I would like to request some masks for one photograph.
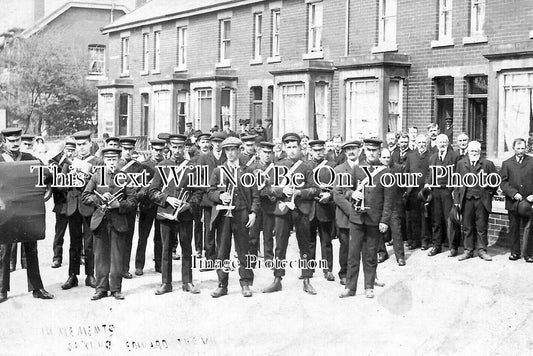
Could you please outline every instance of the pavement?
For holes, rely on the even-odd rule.
[[[311,282],[319,294],[313,296],[303,293],[299,270],[289,269],[283,281],[283,291],[266,295],[259,291],[273,280],[272,272],[266,269],[256,271],[252,298],[242,298],[236,271],[230,273],[229,295],[215,299],[209,294],[217,285],[216,273],[193,271],[194,282],[201,288],[201,294],[194,295],[181,291],[181,261],[173,261],[174,292],[159,296],[153,295],[162,277],[153,270],[151,241],[147,249],[147,267],[143,276],[123,281],[124,301],[107,298],[97,301],[89,300],[94,290],[83,285],[64,292],[60,287],[67,277],[68,263],[57,269],[51,268],[54,215],[48,213],[46,239],[39,242],[40,269],[45,288],[56,296],[54,300],[37,300],[27,291],[25,271],[19,268],[11,274],[11,290],[8,301],[0,304],[0,355],[229,355],[242,354],[265,355],[327,355],[340,353],[354,355],[529,355],[533,347],[533,294],[530,289],[533,284],[533,265],[523,261],[509,262],[507,249],[494,245],[488,249],[494,259],[490,263],[477,258],[461,262],[447,256],[447,251],[429,258],[426,251],[407,252],[407,266],[399,267],[389,246],[391,258],[378,266],[379,280],[387,284],[382,288],[376,287],[374,300],[365,298],[361,272],[357,296],[339,300],[338,295],[343,289],[338,280],[338,240],[334,241],[336,281],[328,283],[318,270]],[[296,259],[298,255],[296,239],[292,235],[287,259]],[[68,262],[68,236],[64,248],[64,261]]]

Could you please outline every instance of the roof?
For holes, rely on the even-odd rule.
[[[20,34],[20,37],[27,38],[43,29],[50,23],[67,11],[72,8],[85,8],[100,9],[113,10],[111,9],[122,11],[127,14],[130,10],[126,6],[122,5],[100,3],[82,2],[71,1],[66,3],[48,15],[44,17],[27,28]]]
[[[264,0],[181,0],[151,0],[142,6],[123,16],[116,21],[105,27],[101,30],[104,34],[152,24],[164,22],[192,16],[250,4],[263,2]]]

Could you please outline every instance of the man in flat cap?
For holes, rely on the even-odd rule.
[[[98,300],[107,296],[109,290],[114,298],[118,300],[125,299],[122,293],[123,263],[126,235],[128,231],[128,213],[137,209],[137,197],[133,188],[117,186],[114,178],[118,171],[118,164],[121,150],[114,148],[104,148],[102,151],[105,168],[104,177],[97,173],[91,177],[82,195],[84,202],[96,208],[91,220],[91,229],[94,233],[95,239],[95,246],[94,250],[96,274],[96,291],[90,300]],[[107,186],[100,185],[103,177]]]
[[[85,185],[82,187],[69,187],[67,190],[67,215],[69,218],[69,233],[70,237],[69,260],[69,276],[67,280],[61,287],[63,289],[69,289],[78,285],[78,281],[77,276],[80,272],[82,251],[84,252],[85,260],[85,272],[86,274],[85,285],[95,288],[96,284],[94,272],[93,234],[90,228],[90,223],[92,215],[94,211],[94,207],[83,202],[82,198],[82,194],[90,178],[95,171],[95,167],[101,165],[102,161],[98,158],[90,153],[92,145],[90,135],[91,137],[91,131],[79,131],[73,135],[76,145],[76,156],[71,163],[68,163],[63,166],[63,173],[67,174],[72,171],[76,171],[85,175]]]
[[[345,289],[341,294],[340,298],[355,296],[358,277],[361,261],[363,266],[365,294],[367,298],[374,298],[373,288],[376,283],[377,255],[378,245],[381,238],[381,234],[387,231],[390,221],[392,198],[391,191],[382,185],[380,179],[382,175],[388,172],[387,168],[380,163],[379,154],[382,141],[378,139],[365,139],[364,141],[368,168],[373,177],[373,186],[369,186],[370,181],[361,166],[356,166],[353,172],[352,179],[353,188],[342,194],[342,190],[336,189],[334,193],[335,204],[342,206],[342,210],[350,213],[350,235],[347,277]]]
[[[302,185],[297,188],[295,184],[281,185],[275,184],[267,187],[269,196],[276,199],[275,237],[276,235],[275,259],[282,261],[286,259],[286,254],[291,227],[294,226],[300,252],[300,259],[306,264],[310,258],[309,243],[309,220],[314,198],[319,196],[321,191],[315,183],[312,174],[312,167],[301,159],[300,136],[295,133],[287,133],[281,138],[288,157],[276,163],[280,166],[288,167],[288,176],[293,177],[297,173],[302,177]],[[285,269],[277,267],[274,271],[274,282],[262,291],[268,293],[280,291],[282,287],[281,282],[282,278],[285,274]],[[304,291],[313,295],[317,293],[309,280],[312,276],[312,269],[305,267],[302,271]]]
[[[44,289],[40,274],[38,258],[37,241],[24,242],[22,245],[26,253],[27,267],[28,291],[32,291],[34,298],[47,299],[51,299],[55,297]],[[5,144],[4,149],[0,154],[0,164],[7,162],[25,161],[38,160],[35,157],[20,150],[21,144],[21,134],[22,130],[18,128],[6,128],[1,132],[5,139]],[[0,304],[8,299],[7,293],[10,289],[10,255],[12,248],[12,244],[0,244]]]
[[[145,264],[147,241],[152,227],[155,221],[154,234],[154,249],[155,271],[161,273],[161,264],[162,246],[160,230],[160,220],[156,219],[158,207],[146,194],[142,194],[142,198],[139,198],[140,210],[138,228],[138,242],[135,261],[135,274],[139,276],[143,275],[143,271]],[[149,160],[142,163],[148,173],[150,182],[158,173],[156,166],[163,161],[163,150],[166,146],[166,141],[159,139],[150,140],[151,148],[151,155]]]
[[[239,163],[238,150],[241,144],[240,140],[234,137],[229,137],[223,141],[221,145],[226,154],[227,160],[222,166],[237,180],[233,183],[222,171],[221,167],[215,168],[210,184],[208,196],[214,203],[233,207],[226,212],[219,211],[222,233],[217,258],[220,262],[229,260],[230,256],[232,237],[235,243],[235,248],[239,261],[239,274],[243,297],[251,297],[252,293],[249,286],[253,284],[253,270],[247,266],[247,254],[249,250],[249,229],[254,225],[259,208],[259,194],[256,186],[246,187],[242,184],[240,177],[245,173],[251,172],[249,168]],[[219,282],[218,287],[210,294],[215,298],[220,297],[227,294],[228,278],[228,272],[220,267],[217,271]]]
[[[143,165],[134,159],[133,159],[132,154],[135,148],[136,138],[132,137],[120,137],[121,153],[121,158],[118,163],[117,167],[118,171],[128,174],[129,173],[141,173],[146,169]],[[133,239],[135,228],[135,222],[137,213],[137,209],[132,209],[127,214],[127,231],[125,235],[125,244],[123,250],[124,255],[122,259],[123,265],[123,278],[130,279],[133,277],[129,271]],[[148,195],[148,189],[134,188],[133,190],[137,196],[138,200],[145,200]],[[145,195],[141,197],[141,193]]]
[[[346,285],[346,278],[348,266],[348,258],[350,230],[350,216],[352,208],[350,205],[344,204],[336,204],[335,213],[335,219],[337,226],[337,231],[340,244],[339,251],[339,262],[340,266],[339,275],[341,285]],[[345,183],[341,177],[349,175],[351,177],[355,167],[359,166],[359,159],[362,142],[357,140],[349,141],[341,146],[342,154],[347,158],[344,162],[335,167],[336,178],[337,178],[333,193],[341,196],[345,195],[349,188],[343,187],[341,183]]]
[[[173,166],[179,170],[178,174],[183,173],[182,178],[178,183],[174,178],[169,182],[168,186],[164,187],[161,174],[156,174],[151,183],[149,190],[151,199],[158,207],[157,219],[160,219],[162,244],[162,285],[155,291],[155,295],[161,295],[172,291],[172,249],[178,235],[182,254],[182,290],[197,295],[200,291],[192,282],[192,232],[193,216],[190,208],[199,203],[201,197],[191,186],[188,180],[188,175],[193,172],[189,168],[189,162],[185,160],[183,154],[186,135],[172,134],[170,138],[170,148],[172,152],[172,159],[161,161],[160,166]]]
[[[333,266],[332,234],[335,217],[335,205],[333,200],[331,191],[335,177],[332,173],[333,169],[322,168],[318,166],[328,166],[332,168],[335,166],[335,162],[325,159],[325,141],[321,140],[313,140],[309,142],[310,158],[309,163],[316,174],[320,180],[318,183],[321,190],[320,195],[313,200],[313,206],[309,215],[310,229],[309,242],[310,240],[310,258],[315,261],[316,253],[317,233],[320,238],[321,252],[321,259],[327,261],[327,266],[323,271],[325,280],[334,281],[334,276],[332,272]]]
[[[255,256],[259,255],[260,236],[261,230],[263,233],[263,255],[265,260],[273,260],[274,256],[274,242],[273,238],[275,222],[274,210],[276,205],[275,200],[268,196],[267,192],[266,185],[258,186],[260,197],[260,208],[256,217],[256,221],[250,230],[250,254]],[[274,144],[263,140],[259,145],[258,159],[250,166],[250,170],[255,174],[259,173],[266,174],[272,174],[272,170],[269,168],[273,162],[273,150]]]
[[[209,261],[214,261],[217,255],[217,250],[220,243],[220,236],[219,223],[220,219],[214,219],[213,216],[215,204],[207,197],[208,189],[205,189],[202,194],[202,198],[199,207],[199,211],[195,211],[195,238],[196,254],[201,253],[202,247],[196,239],[196,227],[202,227],[201,220],[203,214],[203,249],[205,249],[205,258]],[[207,167],[207,177],[200,176],[201,180],[209,182],[216,167],[220,166],[226,162],[227,158],[225,153],[221,146],[221,144],[226,137],[224,132],[213,134],[210,138],[210,143],[214,149],[201,153],[196,161],[197,166]],[[196,218],[198,218],[198,223],[196,223]]]
[[[256,149],[255,142],[257,135],[243,135],[241,138],[243,149],[242,153],[241,153],[239,158],[240,164],[249,167],[254,163],[257,158],[256,153]]]

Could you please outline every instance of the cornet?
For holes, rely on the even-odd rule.
[[[181,211],[190,198],[190,193],[189,191],[182,188],[179,192],[177,198],[179,201],[178,205],[175,209],[175,211],[171,214],[164,212],[158,212],[158,216],[163,218],[167,220],[171,220],[178,221],[178,216]]]
[[[293,192],[289,201],[287,202],[280,202],[279,205],[280,210],[284,211],[286,207],[287,208],[294,211],[295,207],[295,186],[296,185],[292,184],[290,186],[293,191]]]
[[[118,190],[118,191],[114,193],[112,198],[108,200],[96,190],[94,190],[94,192],[102,202],[99,207],[105,212],[107,212],[110,207],[110,204],[116,200],[121,198],[123,195],[124,188],[122,188]]]
[[[219,204],[216,206],[216,210],[226,210],[226,213],[223,215],[226,217],[233,217],[232,212],[232,210],[236,207],[233,205],[233,201],[235,188],[229,181],[227,183],[225,192],[229,194],[231,198],[230,202],[227,204]]]
[[[353,208],[354,206],[355,211],[362,212],[368,210],[369,208],[365,206],[365,197],[364,199],[365,193],[365,184],[362,184],[360,180],[357,181],[357,186],[356,191],[358,191],[362,193],[363,197],[361,200],[355,200],[354,198]]]

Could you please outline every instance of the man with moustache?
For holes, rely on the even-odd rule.
[[[379,154],[382,141],[378,139],[365,139],[365,146],[368,169],[373,176],[373,187],[369,186],[367,175],[361,167],[356,166],[353,173],[352,180],[353,188],[343,193],[338,187],[334,191],[335,204],[343,206],[342,211],[350,211],[350,241],[349,246],[347,280],[344,291],[340,294],[340,298],[355,296],[361,259],[363,265],[365,293],[366,298],[374,298],[373,288],[376,283],[377,257],[377,252],[381,234],[385,233],[389,229],[392,200],[392,193],[390,189],[386,189],[381,183],[380,179],[383,174],[389,172],[388,168],[382,165],[379,160]]]
[[[416,148],[417,150],[416,139],[417,135],[418,137],[418,128],[414,126],[408,128],[409,143],[408,146],[411,151],[414,151]]]
[[[391,153],[395,151],[397,147],[397,137],[396,132],[387,132],[386,137],[387,147]]]
[[[128,231],[128,212],[135,211],[138,204],[135,190],[128,187],[121,188],[115,184],[114,178],[118,171],[119,158],[122,150],[113,148],[103,148],[102,153],[105,166],[104,177],[97,173],[90,178],[82,196],[85,203],[97,207],[91,219],[91,229],[94,233],[95,239],[95,246],[94,250],[96,277],[96,292],[90,299],[94,301],[107,297],[109,291],[116,300],[123,300],[122,283],[124,264],[122,260],[125,256],[124,251],[127,240],[126,235]],[[100,185],[103,177],[107,186]]]
[[[492,261],[491,257],[487,252],[488,241],[487,239],[488,221],[490,213],[492,210],[492,197],[497,192],[497,187],[481,187],[479,183],[472,187],[464,185],[455,189],[454,194],[454,203],[461,209],[462,215],[462,224],[465,232],[464,247],[465,250],[463,255],[459,256],[458,260],[462,261],[473,257],[475,247],[477,242],[478,256],[485,261]],[[469,143],[467,148],[468,152],[467,156],[457,163],[457,172],[463,177],[469,174],[473,174],[477,175],[481,172],[488,174],[496,173],[496,168],[492,162],[481,157],[481,144],[477,141],[473,141]]]
[[[338,135],[336,135],[332,137],[333,147],[334,145],[333,151],[328,152],[326,155],[326,159],[329,161],[334,161],[336,166],[342,164],[346,159],[345,153],[342,149],[342,145],[343,141],[342,136]]]
[[[409,136],[407,132],[403,131],[398,134],[397,146],[394,151],[390,151],[391,157],[391,168],[396,165],[399,165],[395,169],[399,173],[403,173],[405,168],[405,163],[408,155],[411,151],[409,148]],[[398,196],[400,205],[398,206],[396,211],[399,215],[399,218],[401,222],[401,233],[402,241],[407,241],[407,232],[406,225],[407,227],[406,214],[406,206],[403,200],[403,195],[404,191]],[[396,222],[396,216],[392,219]],[[391,228],[392,231],[392,225]]]
[[[351,206],[336,204],[335,213],[335,221],[338,229],[337,234],[340,242],[339,253],[339,262],[340,266],[339,275],[341,285],[346,285],[346,280],[350,234],[349,236]],[[349,188],[347,187],[342,187],[341,185],[349,183],[344,181],[341,177],[349,175],[351,177],[355,167],[359,165],[359,158],[362,142],[358,140],[347,142],[341,146],[346,159],[343,163],[335,167],[335,171],[337,179],[335,185],[339,195],[344,195]]]
[[[255,135],[243,135],[241,138],[243,150],[239,157],[240,164],[249,167],[257,160],[255,141],[257,136]]]
[[[170,134],[170,147],[172,154],[172,159],[161,161],[160,166],[169,166],[182,167],[178,174],[182,174],[182,178],[178,182],[173,178],[165,188],[160,174],[156,174],[151,183],[149,190],[150,198],[159,207],[157,219],[160,219],[162,244],[162,285],[155,291],[155,295],[161,295],[172,291],[172,251],[175,240],[179,240],[182,253],[182,290],[194,294],[200,293],[200,289],[192,284],[192,240],[193,218],[191,207],[199,203],[200,195],[192,188],[188,178],[191,171],[183,156],[186,135]],[[190,196],[189,200],[183,198],[185,191]],[[177,214],[176,220],[173,218]]]
[[[208,196],[213,203],[234,206],[230,214],[219,212],[221,221],[221,240],[217,255],[217,261],[228,261],[230,256],[232,236],[235,243],[235,248],[239,262],[239,272],[242,295],[246,297],[252,297],[252,292],[249,286],[253,284],[253,270],[247,264],[247,254],[249,250],[249,230],[255,223],[257,214],[260,209],[259,202],[259,194],[256,186],[246,187],[242,184],[240,177],[245,173],[251,173],[250,168],[240,163],[238,151],[242,141],[234,137],[228,137],[221,144],[228,160],[222,165],[236,178],[236,185],[229,192],[227,188],[230,184],[228,178],[224,178],[221,167],[215,168],[210,184]],[[227,294],[228,281],[229,273],[220,267],[217,271],[219,283],[218,287],[210,294],[214,299]]]
[[[511,243],[511,249],[509,259],[513,261],[519,260],[521,256],[520,245],[520,228],[526,224],[527,220],[518,213],[518,205],[524,200],[531,204],[533,201],[533,182],[531,178],[533,177],[533,158],[525,154],[526,148],[526,141],[521,138],[516,138],[513,142],[514,155],[503,162],[500,172],[501,179],[501,188],[505,196],[505,207],[508,212],[509,224],[509,235]],[[527,263],[533,263],[533,229],[531,229],[526,239],[525,243],[528,247],[524,257]]]
[[[437,124],[435,123],[430,123],[427,127],[427,131],[428,139],[429,139],[427,148],[430,153],[430,155],[438,151],[437,142],[437,137],[439,134],[439,129]]]
[[[445,174],[438,178],[436,182],[431,181],[433,178],[431,172],[426,178],[426,183],[425,187],[432,191],[432,217],[433,247],[428,254],[428,256],[433,256],[441,252],[445,236],[447,236],[448,226],[450,222],[448,218],[453,202],[452,192],[454,188],[448,187],[448,171],[445,167],[452,167],[452,171],[455,172],[458,159],[458,153],[450,149],[447,135],[443,134],[439,134],[436,139],[438,151],[431,156],[429,160],[429,166],[439,166],[444,168]],[[453,240],[448,242],[450,247],[449,257],[453,257],[457,256],[457,252],[460,241],[459,240],[460,234],[453,234]]]
[[[152,202],[148,194],[144,193],[139,200],[140,210],[138,228],[138,242],[135,261],[135,274],[139,276],[143,275],[143,271],[145,264],[147,242],[152,226],[155,222],[154,233],[154,249],[155,271],[161,273],[161,264],[162,248],[160,228],[160,221],[156,218],[158,206]],[[149,160],[143,162],[143,166],[147,171],[149,175],[148,180],[153,180],[155,176],[159,174],[156,167],[163,159],[163,150],[166,145],[166,141],[159,139],[150,140],[151,148],[151,155]],[[147,190],[147,188],[142,189]]]

